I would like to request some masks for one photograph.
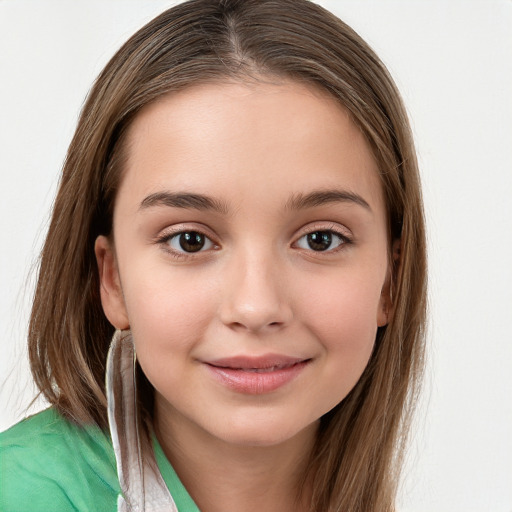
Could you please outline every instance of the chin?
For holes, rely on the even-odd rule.
[[[241,423],[230,423],[229,427],[220,431],[210,431],[211,434],[229,444],[237,446],[256,447],[273,447],[287,443],[295,439],[310,438],[316,431],[319,424],[319,420],[315,421],[300,428],[296,424],[288,425],[278,422],[268,421],[268,417],[266,421],[246,421]]]

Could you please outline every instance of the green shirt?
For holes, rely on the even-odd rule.
[[[109,435],[95,426],[80,427],[70,422],[51,408],[18,423],[0,435],[0,512],[115,512],[117,508],[117,496],[121,493],[117,474],[115,456]],[[153,445],[158,466],[164,480],[180,512],[200,512],[174,471],[157,440],[153,436]]]

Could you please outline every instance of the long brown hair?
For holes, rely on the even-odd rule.
[[[85,104],[66,159],[44,248],[29,329],[29,352],[33,376],[41,392],[63,414],[77,422],[107,425],[104,380],[106,354],[114,329],[104,316],[99,295],[99,280],[93,248],[97,235],[110,233],[116,192],[122,175],[124,134],[139,110],[165,94],[200,82],[230,80],[257,80],[265,77],[297,80],[324,89],[346,107],[370,143],[379,169],[387,207],[390,240],[400,240],[400,256],[395,257],[392,283],[393,315],[389,325],[378,330],[374,351],[365,372],[349,395],[322,419],[310,469],[314,484],[311,511],[393,511],[394,499],[412,407],[418,392],[423,363],[426,286],[426,253],[422,201],[416,158],[407,116],[396,88],[383,63],[353,30],[329,12],[307,0],[190,0],[164,12],[132,36],[109,62],[96,81]],[[150,394],[146,393],[145,412],[150,415]]]

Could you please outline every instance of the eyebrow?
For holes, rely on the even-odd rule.
[[[361,196],[352,192],[344,190],[320,190],[305,194],[300,193],[293,195],[286,205],[286,208],[292,210],[298,210],[321,206],[331,203],[353,203],[362,207],[371,212],[371,208],[368,202]]]
[[[176,208],[191,209],[206,211],[214,211],[223,214],[228,214],[228,209],[226,204],[205,195],[192,193],[173,193],[165,191],[151,194],[142,200],[138,210],[144,210],[153,207],[160,206],[164,206]]]
[[[229,210],[228,206],[223,202],[202,194],[190,193],[173,193],[164,191],[151,194],[144,198],[139,207],[139,210],[143,210],[153,207],[163,206],[175,208],[192,209],[203,211],[214,211],[221,214],[227,214]],[[319,190],[304,194],[300,193],[294,194],[286,204],[285,208],[289,210],[298,210],[321,206],[331,203],[336,203],[345,202],[357,204],[371,212],[371,208],[367,201],[359,195],[345,190]]]

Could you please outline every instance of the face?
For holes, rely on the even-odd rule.
[[[212,84],[197,86],[168,96],[145,108],[132,123],[128,136],[128,157],[114,208],[113,240],[100,236],[96,243],[104,311],[116,328],[131,328],[140,365],[155,389],[157,419],[175,429],[194,429],[214,438],[239,445],[276,445],[317,424],[318,419],[345,398],[361,376],[373,349],[377,328],[387,322],[389,267],[385,207],[376,164],[366,140],[343,107],[319,90],[290,82],[278,84]]]

